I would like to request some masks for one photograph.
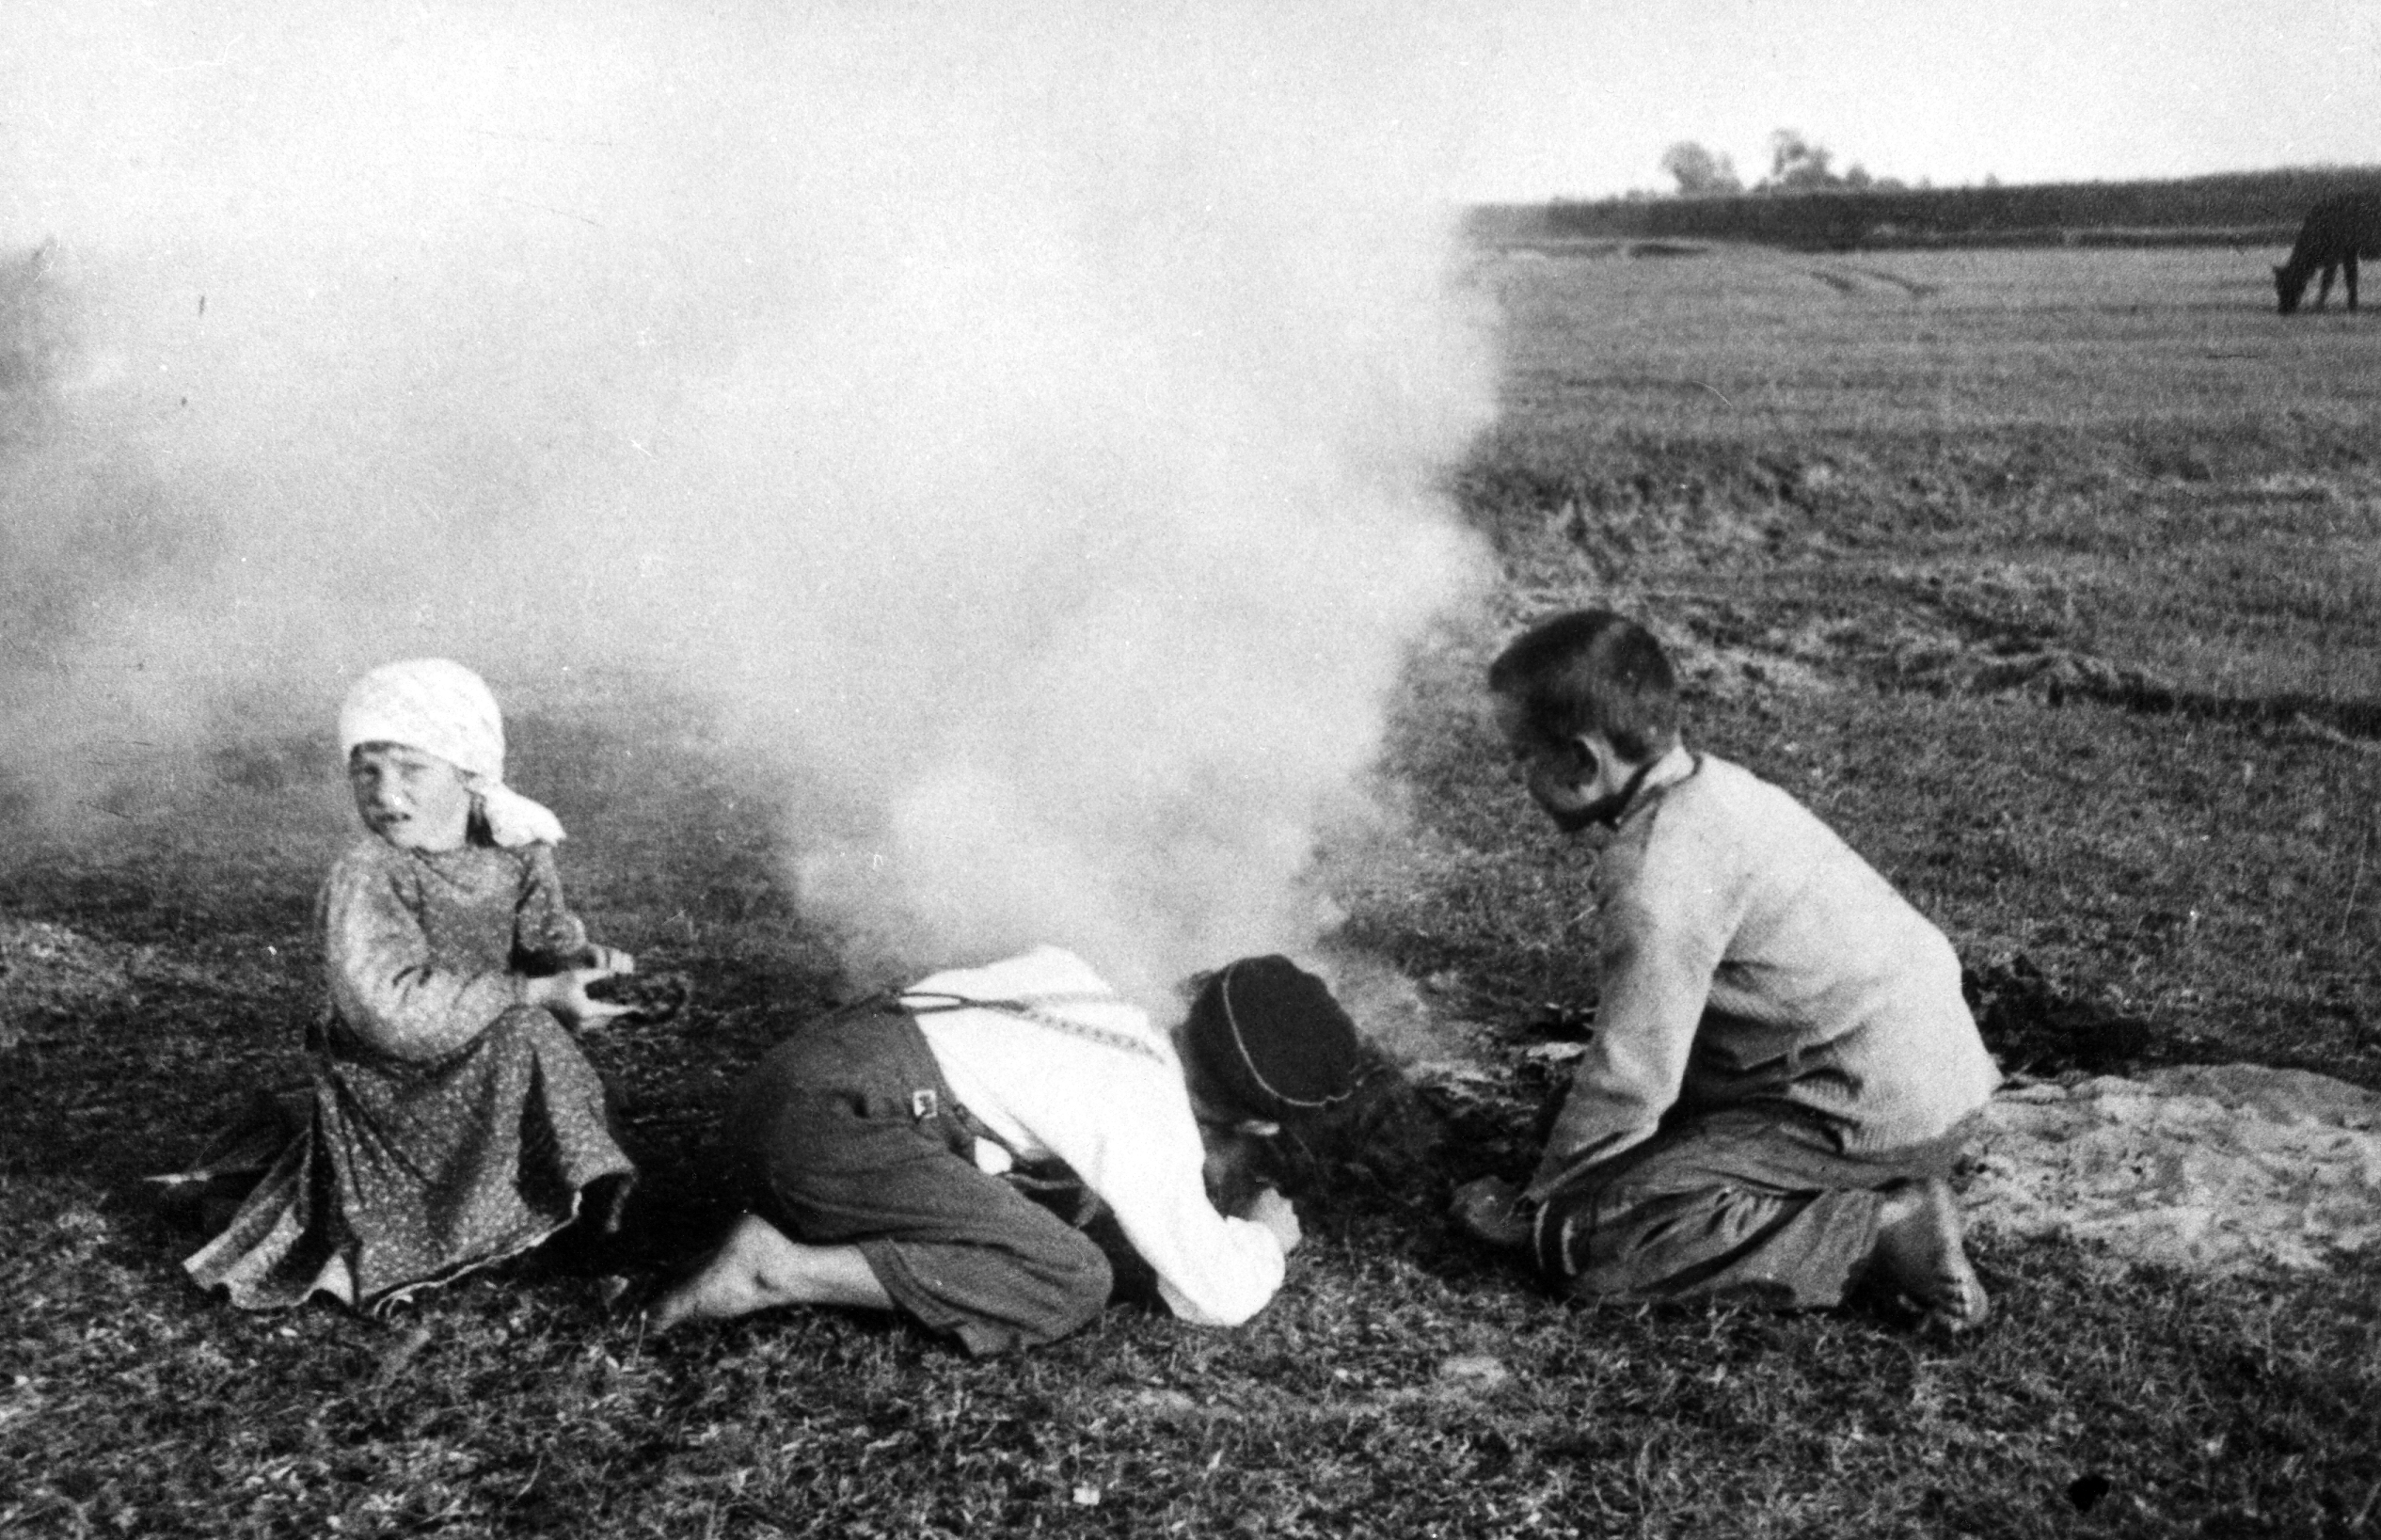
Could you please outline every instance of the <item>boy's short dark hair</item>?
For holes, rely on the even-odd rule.
[[[1643,627],[1609,610],[1585,610],[1564,612],[1536,623],[1509,643],[1492,664],[1487,679],[1491,692],[1517,703],[1531,729],[1556,741],[1596,731],[1629,761],[1643,761],[1678,741],[1676,677],[1661,644]]]

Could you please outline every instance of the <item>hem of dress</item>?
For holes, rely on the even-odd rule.
[[[597,1173],[572,1190],[569,1214],[558,1222],[494,1254],[457,1263],[440,1272],[388,1289],[367,1298],[356,1297],[353,1269],[343,1253],[336,1254],[301,1290],[270,1292],[250,1287],[243,1292],[228,1275],[206,1279],[199,1275],[205,1259],[221,1236],[216,1237],[182,1263],[184,1273],[206,1293],[221,1292],[232,1307],[254,1314],[299,1309],[320,1295],[326,1295],[343,1307],[370,1318],[379,1318],[410,1302],[420,1293],[452,1284],[474,1272],[514,1261],[544,1246],[578,1221],[583,1212],[588,1187],[614,1175],[635,1178],[633,1164]]]

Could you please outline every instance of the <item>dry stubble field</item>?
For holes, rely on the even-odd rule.
[[[382,1326],[325,1310],[246,1319],[190,1294],[172,1263],[192,1239],[143,1204],[135,1179],[185,1153],[189,1130],[224,1093],[292,1077],[314,989],[307,909],[345,818],[313,742],[252,740],[101,798],[105,834],[63,841],[0,827],[0,932],[13,965],[0,1088],[0,1532],[76,1533],[1101,1534],[2363,1534],[2381,1527],[2381,1263],[2350,1258],[2319,1277],[2103,1276],[2055,1243],[1979,1246],[2001,1311],[1981,1340],[1944,1346],[1874,1315],[1563,1309],[1445,1231],[1442,1182],[1353,1185],[1309,1200],[1310,1241],[1281,1300],[1245,1332],[1205,1334],[1131,1308],[1041,1355],[977,1365],[902,1329],[831,1313],[788,1314],[654,1342],[568,1275],[471,1280]],[[1512,335],[1505,416],[1454,485],[1503,567],[1499,592],[1418,654],[1384,774],[1411,824],[1398,838],[1324,852],[1358,941],[1406,971],[1483,1072],[1441,1086],[1444,1182],[1523,1162],[1550,1010],[1593,998],[1578,930],[1582,855],[1548,841],[1497,764],[1471,694],[1484,656],[1514,621],[1563,604],[1612,601],[1645,614],[1689,663],[1694,736],[1806,797],[1944,926],[1975,969],[2005,1063],[2036,1074],[2199,1058],[2305,1065],[2381,1088],[2380,851],[2373,849],[2381,474],[2373,457],[2381,318],[2274,317],[2259,251],[1630,256],[1482,260]],[[523,780],[578,829],[569,872],[600,934],[700,975],[704,1001],[681,1031],[595,1041],[642,1154],[699,1231],[707,1111],[729,1074],[841,985],[737,807],[753,790],[703,720],[617,681],[604,699],[530,694],[518,762],[583,768],[569,783]]]

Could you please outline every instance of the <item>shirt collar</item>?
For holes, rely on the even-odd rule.
[[[1675,744],[1661,755],[1640,768],[1624,789],[1619,804],[1611,817],[1610,826],[1616,829],[1642,809],[1651,805],[1660,792],[1694,774],[1701,767],[1700,756],[1693,754],[1681,744]]]

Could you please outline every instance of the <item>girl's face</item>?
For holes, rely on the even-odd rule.
[[[466,844],[473,797],[463,772],[450,761],[417,749],[391,743],[369,743],[357,746],[350,756],[349,778],[358,815],[371,833],[403,849],[452,850]]]

